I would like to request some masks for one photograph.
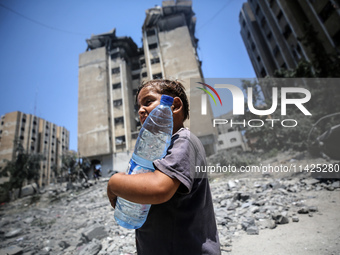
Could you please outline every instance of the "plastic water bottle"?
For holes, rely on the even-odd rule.
[[[149,172],[155,170],[152,162],[157,159],[161,159],[166,155],[167,149],[170,145],[173,127],[173,120],[171,108],[170,108],[173,102],[173,98],[166,95],[162,95],[160,103],[155,109],[153,109],[146,119],[141,129],[137,139],[134,152],[131,159],[127,170],[127,174],[136,174]],[[129,229],[136,229],[141,227],[146,220],[151,204],[140,204],[131,202],[119,197],[118,196],[114,215],[115,219],[119,225]]]

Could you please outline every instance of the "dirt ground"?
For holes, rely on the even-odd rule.
[[[266,229],[260,230],[260,235],[248,235],[245,233],[239,236],[233,237],[232,248],[231,254],[251,254],[255,255],[257,254],[266,255],[273,254],[277,255],[296,254],[302,255],[321,254],[333,255],[340,254],[340,189],[333,191],[324,190],[316,191],[304,191],[303,195],[307,198],[305,203],[310,206],[317,206],[319,211],[310,216],[307,214],[302,215],[298,214],[299,222],[296,223],[291,221],[289,224],[279,225],[274,229]]]

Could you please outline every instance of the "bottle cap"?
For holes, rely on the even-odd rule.
[[[173,104],[174,98],[170,96],[166,95],[162,95],[161,98],[161,99],[160,103],[162,104],[171,106]]]

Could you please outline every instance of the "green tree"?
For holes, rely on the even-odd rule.
[[[57,164],[53,164],[51,167],[52,172],[54,173],[54,177],[53,182],[56,184],[59,177],[61,177],[61,171]]]
[[[72,182],[78,179],[80,168],[78,162],[77,154],[73,152],[69,151],[69,152],[64,154],[62,157],[62,169],[63,175],[67,176],[67,180],[70,182]]]
[[[79,161],[79,166],[82,177],[86,179],[87,182],[88,176],[92,168],[92,166],[91,161],[87,158],[79,158],[78,163]]]
[[[3,176],[9,176],[9,182],[4,187],[8,188],[10,192],[18,188],[19,192],[19,197],[21,197],[21,192],[23,185],[25,181],[30,182],[34,181],[39,189],[39,183],[38,183],[40,175],[40,161],[42,160],[42,156],[39,154],[30,154],[25,151],[20,141],[14,141],[15,150],[16,156],[13,161],[7,161],[6,166],[2,169],[1,174]]]

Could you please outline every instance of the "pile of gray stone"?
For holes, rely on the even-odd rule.
[[[69,189],[65,187],[49,187],[43,195],[27,197],[0,206],[0,254],[35,254],[39,255],[58,254],[66,255],[71,254],[87,255],[108,254],[136,254],[134,231],[123,228],[115,222],[112,209],[106,195],[106,189],[107,178],[86,189]],[[314,206],[307,206],[304,201],[308,198],[301,196],[301,190],[317,190],[326,189],[332,191],[340,189],[340,181],[326,183],[313,179],[277,179],[268,178],[240,179],[219,178],[211,181],[212,192],[222,251],[227,254],[231,249],[232,238],[242,232],[252,235],[258,235],[263,228],[273,229],[278,225],[293,222],[298,222],[301,214],[311,215],[321,209]]]
[[[241,233],[245,232],[250,235],[258,235],[261,229],[273,229],[282,224],[287,224],[291,222],[299,222],[299,218],[301,214],[307,214],[311,217],[320,209],[315,206],[306,203],[311,197],[302,196],[301,191],[320,190],[325,189],[331,191],[340,190],[340,181],[329,181],[325,182],[315,179],[279,179],[265,178],[249,179],[230,180],[219,180],[212,183],[213,196],[216,218],[219,230],[222,248],[223,251],[231,251],[232,237]]]

